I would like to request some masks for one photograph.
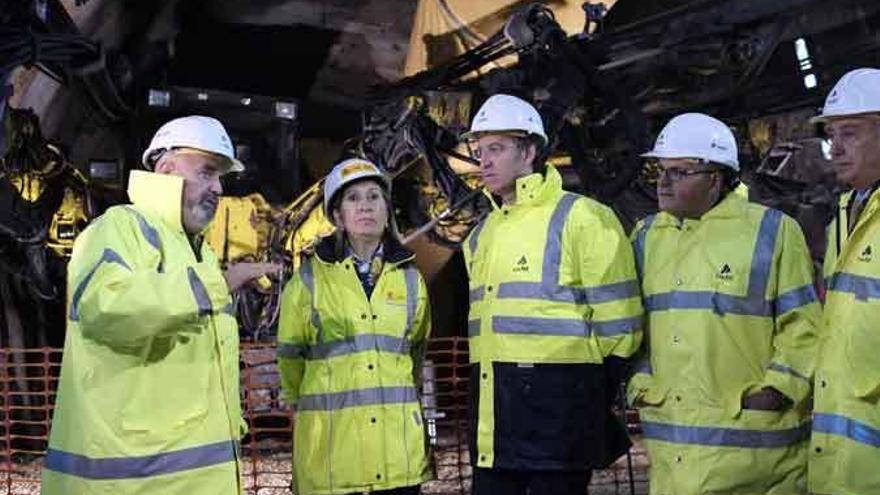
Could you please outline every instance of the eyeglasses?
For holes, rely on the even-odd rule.
[[[656,162],[648,162],[643,172],[649,183],[656,183],[665,175],[672,182],[677,182],[691,176],[713,174],[720,172],[716,169],[693,170],[677,167],[670,167],[664,168]]]

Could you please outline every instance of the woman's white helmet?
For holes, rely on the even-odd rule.
[[[174,119],[161,126],[154,135],[148,147],[142,155],[142,165],[149,170],[153,170],[156,162],[163,153],[174,148],[191,148],[215,154],[224,157],[227,167],[225,172],[241,172],[245,170],[243,163],[236,159],[233,144],[223,125],[218,120],[211,117],[194,115]]]
[[[668,122],[657,137],[654,147],[650,152],[642,154],[643,158],[669,159],[692,158],[714,163],[739,171],[738,151],[735,137],[729,127],[719,120],[704,114],[696,113],[687,113],[676,116]]]
[[[462,139],[471,139],[487,133],[522,132],[540,137],[544,146],[548,141],[540,115],[533,105],[521,99],[507,94],[496,94],[487,99],[480,108],[473,120],[469,131],[461,135]]]
[[[339,193],[346,185],[359,180],[370,178],[375,178],[383,188],[388,189],[388,183],[384,175],[381,171],[375,164],[368,160],[360,158],[350,158],[336,164],[326,178],[323,186],[324,204],[324,211],[328,219],[332,217],[329,210],[335,195]]]

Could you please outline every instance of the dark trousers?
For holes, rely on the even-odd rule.
[[[472,495],[586,495],[592,472],[588,470],[578,471],[530,471],[474,468]]]

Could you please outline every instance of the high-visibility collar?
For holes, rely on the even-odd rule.
[[[856,203],[860,203],[858,215],[866,211],[868,206],[878,190],[878,186],[880,186],[880,182],[878,182],[865,189],[860,191],[856,190],[852,190],[847,194],[846,209],[849,217],[853,212],[853,208]],[[858,218],[854,219],[857,223]]]
[[[182,177],[166,174],[160,174],[139,170],[131,170],[128,188],[128,195],[133,204],[140,210],[157,216],[167,225],[180,233],[184,232],[182,221],[182,204],[184,181]]]
[[[516,199],[515,203],[502,205],[497,204],[492,196],[488,194],[494,210],[515,208],[519,206],[523,206],[541,204],[555,197],[562,189],[562,178],[558,171],[553,166],[547,165],[545,174],[537,173],[533,173],[519,178],[515,180],[516,195]]]
[[[681,228],[685,226],[689,226],[695,228],[703,223],[710,222],[714,220],[736,218],[741,218],[748,202],[740,196],[736,194],[729,193],[714,207],[709,210],[700,219],[692,219],[688,218],[680,219],[669,213],[661,211],[656,216],[654,223],[655,227],[670,227]]]

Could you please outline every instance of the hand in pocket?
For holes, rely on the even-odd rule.
[[[792,400],[774,388],[770,387],[766,387],[754,394],[744,397],[741,404],[743,409],[769,411],[783,411],[792,406]]]

